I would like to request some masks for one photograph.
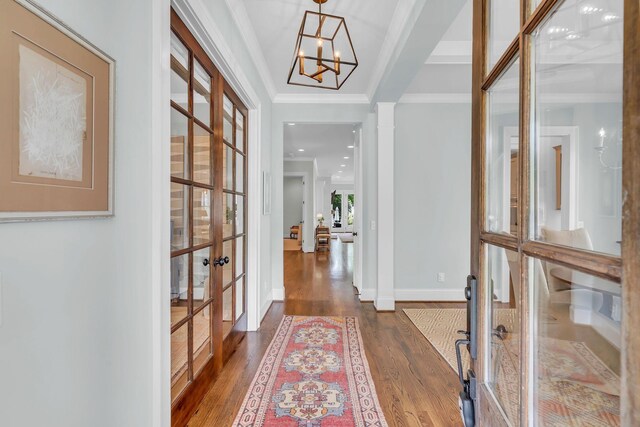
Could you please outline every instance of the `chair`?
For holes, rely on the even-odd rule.
[[[541,232],[541,236],[544,241],[555,244],[588,250],[593,250],[593,245],[588,232],[585,228],[580,228],[572,230],[558,230],[542,227]],[[551,292],[571,289],[567,284],[557,279],[550,274],[552,268],[559,267],[558,265],[550,262],[543,262],[542,264],[549,287]]]
[[[319,226],[316,228],[315,245],[315,250],[325,249],[330,251],[331,234],[329,227],[323,226]]]
[[[300,227],[297,225],[290,227],[290,238],[293,239],[297,239],[299,234]]]

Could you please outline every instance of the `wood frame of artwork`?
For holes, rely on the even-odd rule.
[[[115,61],[52,15],[29,0],[0,0],[0,52],[5,59],[0,64],[0,143],[0,222],[113,216],[114,84]],[[56,120],[46,120],[54,114]]]

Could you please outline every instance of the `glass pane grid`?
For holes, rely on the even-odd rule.
[[[487,92],[486,172],[486,210],[485,229],[489,232],[517,235],[519,166],[519,121],[520,117],[519,98],[519,69],[520,61],[517,56]]]

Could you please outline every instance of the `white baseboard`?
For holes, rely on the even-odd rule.
[[[395,300],[392,298],[376,298],[374,302],[374,305],[377,311],[394,311],[395,309]]]
[[[279,288],[275,289],[272,289],[272,300],[275,301],[284,301],[285,294],[284,289],[285,288]]]
[[[273,301],[273,297],[272,299],[273,292],[270,292],[267,299],[265,300],[260,309],[260,320],[259,324],[260,324],[266,315],[267,312],[271,306],[271,305]]]
[[[372,302],[375,300],[377,293],[375,289],[362,289],[360,293],[359,298],[361,302]]]
[[[395,297],[396,301],[466,301],[464,295],[464,288],[456,289],[441,289],[395,289]]]
[[[315,252],[315,248],[314,244],[308,245],[309,244],[304,244],[302,248],[303,252],[306,253],[311,253]]]

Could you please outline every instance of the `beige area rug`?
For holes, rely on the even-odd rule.
[[[538,390],[538,421],[540,426],[618,426],[620,422],[620,379],[584,343],[544,337],[540,340],[538,352],[540,360]],[[516,330],[515,309],[497,309],[495,323],[504,325],[509,332],[504,340],[493,338],[491,371],[496,381],[490,385],[509,418],[515,420],[518,412],[519,338],[512,331]],[[466,329],[466,309],[404,309],[405,313],[413,323],[456,372],[457,366],[454,342],[463,336],[457,334],[457,330]],[[463,365],[466,373],[469,365],[469,354],[463,351]]]
[[[297,251],[301,250],[301,248],[297,239],[284,239],[284,251]]]

